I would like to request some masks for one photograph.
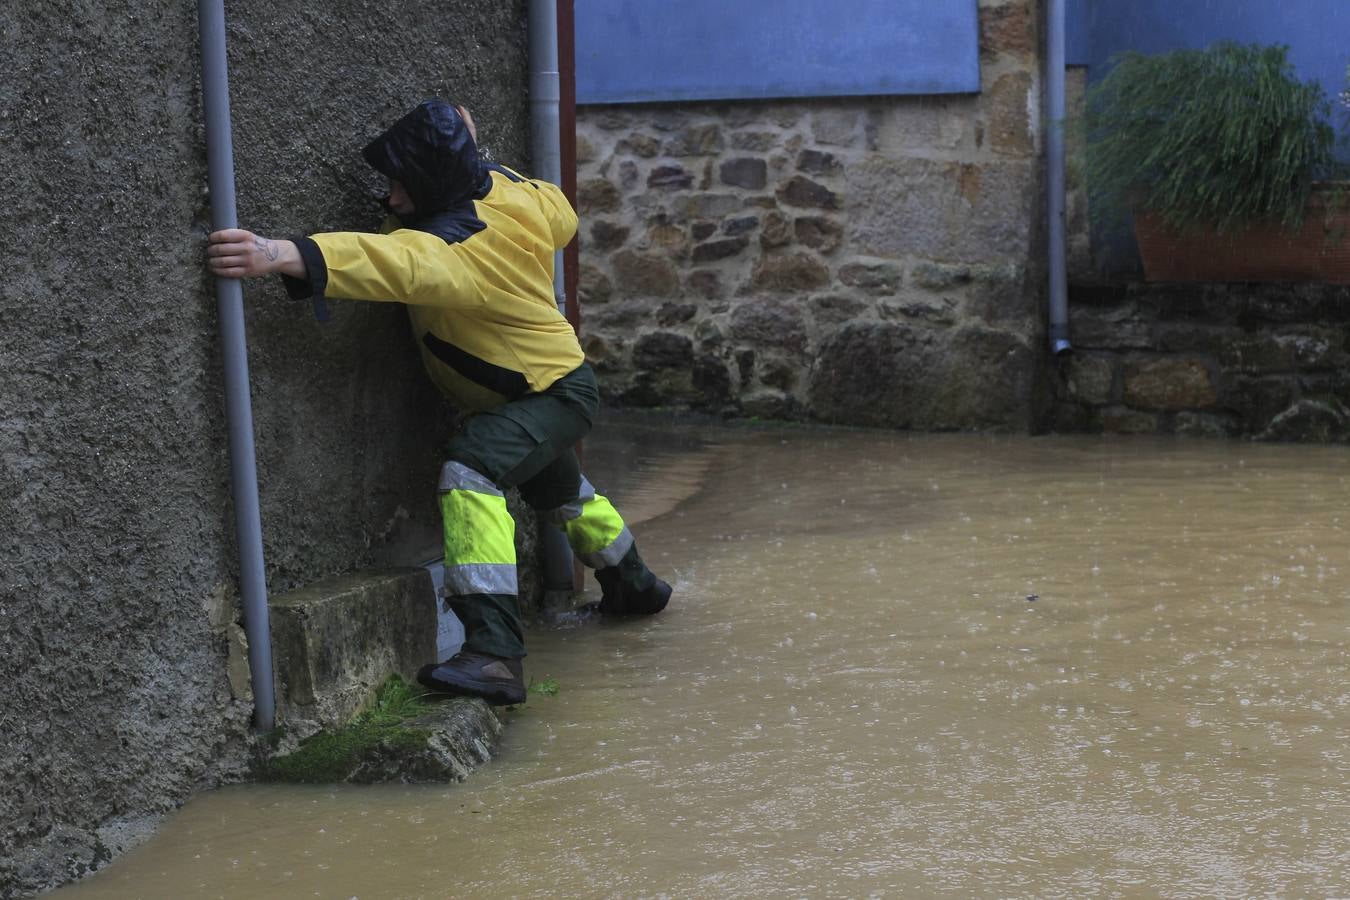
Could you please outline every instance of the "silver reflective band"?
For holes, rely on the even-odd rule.
[[[447,597],[461,596],[470,594],[513,595],[517,594],[517,569],[515,564],[472,564],[452,565],[446,564],[445,569],[444,592]]]
[[[549,519],[555,524],[562,524],[580,517],[583,513],[584,505],[595,498],[596,494],[593,485],[582,475],[578,498],[550,512]]]
[[[613,542],[602,550],[588,554],[578,554],[578,558],[587,566],[597,569],[617,565],[633,544],[635,539],[626,525]]]
[[[468,490],[478,493],[496,496],[503,496],[502,491],[488,478],[460,463],[453,461],[445,462],[442,468],[438,488],[440,492],[455,490]]]

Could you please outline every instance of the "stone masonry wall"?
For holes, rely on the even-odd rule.
[[[1210,436],[1247,436],[1291,440],[1348,440],[1350,431],[1350,290],[1340,285],[1140,285],[1078,287],[1070,290],[1070,334],[1075,352],[1061,364],[1054,424],[1055,430],[1121,433],[1169,433]]]
[[[980,4],[982,91],[974,95],[584,107],[577,113],[583,343],[609,403],[684,406],[726,414],[925,429],[1026,429],[1036,414],[1042,303],[1040,6],[1035,0],[983,0]]]

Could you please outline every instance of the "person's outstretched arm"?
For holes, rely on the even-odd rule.
[[[293,241],[269,239],[246,230],[237,228],[220,230],[210,234],[207,252],[209,269],[217,277],[240,278],[278,273],[301,279],[307,278],[306,265]]]
[[[211,233],[207,251],[210,270],[219,277],[241,278],[275,273],[289,276],[288,287],[294,297],[313,296],[464,308],[485,302],[471,274],[458,258],[459,247],[429,233],[402,229],[389,234],[334,232],[315,234],[295,241],[268,239],[243,229],[228,229]]]

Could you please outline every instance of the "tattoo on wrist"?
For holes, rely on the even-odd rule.
[[[260,237],[255,237],[255,248],[265,256],[269,262],[274,262],[278,259],[280,250],[275,241]]]

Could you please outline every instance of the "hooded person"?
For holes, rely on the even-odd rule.
[[[437,487],[444,534],[446,599],[465,627],[464,647],[452,658],[423,666],[417,680],[428,688],[509,705],[526,699],[522,662],[525,652],[518,598],[514,527],[503,493],[509,487],[562,528],[579,561],[594,569],[603,594],[598,608],[603,615],[652,615],[666,607],[672,588],[649,571],[618,511],[583,477],[573,448],[590,429],[598,407],[598,386],[571,326],[557,309],[553,291],[554,254],[575,235],[578,217],[558,187],[484,160],[478,153],[472,120],[464,108],[428,99],[363,148],[364,159],[390,180],[389,217],[381,233],[324,232],[289,241],[268,239],[238,228],[211,234],[207,262],[217,277],[241,277],[280,272],[292,296],[405,303],[424,366],[435,385],[461,410],[472,413],[449,444]]]

